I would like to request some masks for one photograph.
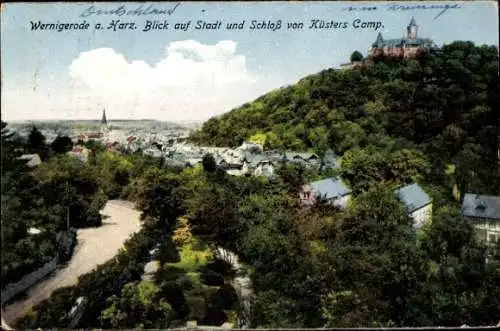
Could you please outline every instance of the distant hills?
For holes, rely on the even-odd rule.
[[[101,120],[97,119],[93,120],[89,119],[64,120],[36,120],[14,121],[10,121],[9,124],[13,127],[24,127],[34,125],[41,129],[51,127],[49,128],[58,127],[68,127],[72,128],[84,126],[97,127],[101,125]],[[119,127],[123,126],[128,127],[138,127],[153,126],[165,128],[170,128],[174,129],[178,128],[187,129],[195,127],[199,124],[189,122],[183,123],[179,123],[167,121],[163,121],[152,119],[108,119],[108,124],[113,127]]]

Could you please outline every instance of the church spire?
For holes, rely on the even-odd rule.
[[[101,120],[101,124],[106,125],[107,125],[107,121],[105,109],[103,109],[102,119]]]

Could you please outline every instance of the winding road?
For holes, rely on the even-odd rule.
[[[49,298],[52,292],[59,288],[76,284],[79,276],[85,274],[114,257],[127,239],[134,233],[139,231],[141,226],[140,219],[140,212],[134,209],[133,204],[129,202],[120,200],[111,200],[106,204],[101,213],[108,216],[103,222],[103,225],[97,228],[80,229],[77,233],[78,243],[72,258],[66,266],[56,271],[53,276],[46,279],[27,290],[26,298],[12,303],[2,308],[2,323],[13,325],[16,320],[24,315],[26,311],[45,299]]]

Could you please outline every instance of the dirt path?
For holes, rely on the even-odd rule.
[[[38,303],[49,297],[53,291],[59,288],[76,284],[78,277],[81,275],[89,272],[97,266],[106,262],[115,256],[125,241],[134,233],[140,230],[140,212],[133,209],[133,205],[129,202],[117,200],[113,200],[108,202],[101,213],[110,217],[105,219],[102,226],[98,228],[82,229],[77,232],[78,243],[73,256],[67,266],[56,271],[55,275],[39,283],[28,290],[26,299],[14,302],[7,306],[3,307],[2,319],[11,326],[16,319],[23,316],[26,311]]]
[[[249,326],[249,322],[248,318],[250,313],[250,306],[251,298],[253,295],[252,283],[250,278],[244,270],[244,266],[240,262],[238,256],[234,253],[222,247],[218,247],[216,252],[218,257],[232,265],[236,272],[236,276],[234,279],[232,284],[236,291],[239,297],[242,310],[239,315],[237,325],[234,327],[242,329],[247,329]]]

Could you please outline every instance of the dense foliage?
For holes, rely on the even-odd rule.
[[[95,167],[81,162],[65,153],[71,149],[71,140],[67,137],[57,137],[50,147],[42,133],[34,126],[26,140],[10,132],[6,123],[2,122],[2,269],[2,285],[4,286],[17,280],[51,260],[58,254],[61,262],[71,257],[72,247],[57,246],[56,233],[70,229],[101,225],[101,218],[99,211],[105,204],[107,197],[101,187],[107,187],[95,175]],[[22,154],[34,154],[41,156],[42,164],[28,166],[28,160],[18,159]]]

